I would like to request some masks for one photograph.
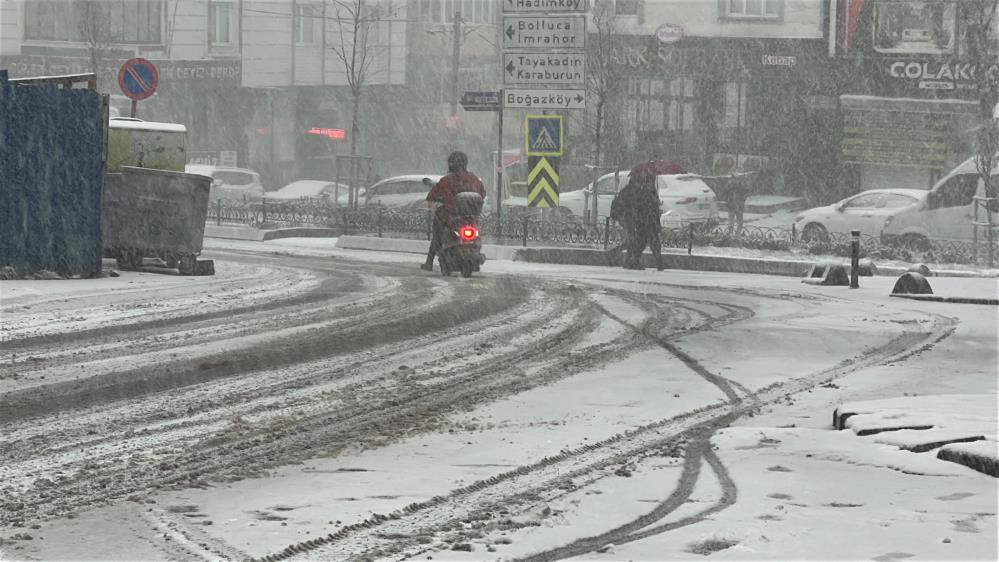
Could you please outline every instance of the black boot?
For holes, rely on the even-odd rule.
[[[433,271],[434,265],[434,257],[429,257],[426,262],[420,266],[422,270],[429,271]]]

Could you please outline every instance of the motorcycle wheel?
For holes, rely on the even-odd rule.
[[[469,261],[465,261],[461,263],[461,276],[464,278],[471,278],[473,270],[473,266]]]

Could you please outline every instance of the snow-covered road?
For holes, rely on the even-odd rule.
[[[689,272],[630,271],[489,261],[474,279],[444,278],[418,270],[414,256],[334,250],[323,239],[253,243],[211,240],[207,246],[219,274],[210,279],[127,272],[115,280],[0,283],[3,336],[0,356],[0,558],[57,559],[532,559],[689,559],[709,555],[739,559],[996,559],[996,479],[956,464],[829,425],[836,404],[939,394],[933,422],[952,433],[980,432],[995,444],[996,322],[995,308],[889,299],[892,279],[864,279],[861,290],[801,285],[796,279]],[[937,279],[933,287],[956,292],[995,292],[995,279]],[[948,426],[948,415],[962,402],[975,414]],[[915,419],[929,406],[913,404]]]

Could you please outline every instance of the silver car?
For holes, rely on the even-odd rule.
[[[262,198],[265,190],[261,183],[259,174],[249,169],[220,167],[207,165],[188,165],[184,168],[186,173],[196,174],[211,177],[212,182],[210,193],[210,201],[214,203],[218,200],[240,202],[259,202]]]

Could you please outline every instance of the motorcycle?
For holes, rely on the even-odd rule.
[[[442,275],[448,276],[452,271],[459,271],[463,277],[468,278],[485,262],[478,227],[478,219],[483,207],[482,197],[477,193],[469,192],[457,193],[455,216],[442,232],[441,247],[438,256]]]

